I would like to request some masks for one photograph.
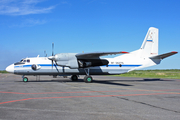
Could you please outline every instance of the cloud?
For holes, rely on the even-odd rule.
[[[45,0],[0,0],[0,14],[7,15],[23,15],[36,14],[47,13],[51,12],[51,10],[55,8],[55,6],[43,7],[37,7],[37,4],[42,2]]]
[[[11,27],[31,27],[37,25],[41,25],[47,23],[47,21],[46,20],[32,19],[27,19],[23,21],[22,22],[22,23],[10,26]]]

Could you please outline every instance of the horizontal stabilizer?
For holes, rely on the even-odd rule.
[[[163,59],[167,57],[171,56],[178,53],[179,52],[173,51],[168,53],[167,53],[155,56],[149,57],[152,59]]]
[[[121,54],[125,54],[129,52],[122,51],[120,52],[98,52],[88,53],[84,53],[76,54],[76,57],[81,58],[96,58],[102,56],[112,55]]]

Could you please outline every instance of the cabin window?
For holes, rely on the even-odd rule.
[[[23,62],[26,62],[26,60],[23,60]]]
[[[30,59],[27,59],[28,64],[30,61]]]

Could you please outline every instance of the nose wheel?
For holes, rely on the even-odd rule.
[[[27,77],[23,77],[23,82],[28,82],[28,78]]]

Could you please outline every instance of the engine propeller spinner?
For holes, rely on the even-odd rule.
[[[55,56],[52,56],[48,57],[49,60],[51,60],[55,61]]]

